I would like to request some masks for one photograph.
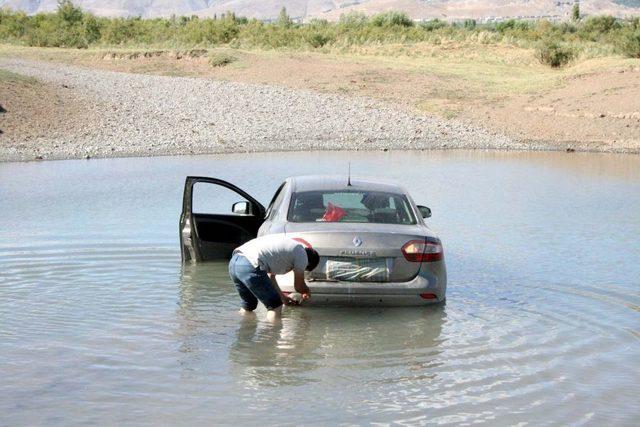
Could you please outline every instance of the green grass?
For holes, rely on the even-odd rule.
[[[227,53],[221,52],[212,52],[209,57],[209,64],[213,67],[223,67],[234,62],[235,62],[239,59],[234,56]]]

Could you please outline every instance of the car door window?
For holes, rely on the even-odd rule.
[[[274,219],[279,209],[283,199],[286,192],[284,189],[287,183],[283,183],[276,192],[267,210],[266,214],[266,218],[270,220]]]
[[[192,261],[196,262],[229,258],[236,247],[257,236],[258,230],[264,221],[265,209],[260,203],[249,194],[233,184],[216,178],[197,176],[188,176],[185,181],[179,234],[183,261]]]
[[[233,204],[239,202],[248,202],[247,199],[231,189],[217,185],[211,185],[205,182],[196,182],[193,187],[192,213],[197,214],[233,214],[232,209]]]

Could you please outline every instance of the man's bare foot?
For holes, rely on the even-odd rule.
[[[246,309],[242,308],[239,311],[239,313],[240,315],[249,317],[251,316],[255,317],[255,315],[254,311],[244,310]]]
[[[269,321],[276,321],[280,319],[281,317],[282,310],[282,306],[272,310],[268,310],[267,313],[266,319]]]

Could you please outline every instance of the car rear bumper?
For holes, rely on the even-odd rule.
[[[429,305],[441,303],[444,299],[434,299],[426,300],[415,294],[408,294],[404,295],[394,294],[372,294],[368,295],[358,294],[337,294],[321,293],[312,291],[312,298],[304,302],[304,306],[383,306],[387,307],[404,306],[416,306]]]
[[[427,268],[421,268],[420,273],[409,282],[391,282],[377,283],[330,281],[311,281],[307,282],[311,292],[311,297],[304,305],[367,305],[404,306],[427,305],[444,301],[446,292],[446,272],[443,261],[431,265]],[[283,292],[294,292],[292,275],[278,276],[278,282]],[[428,298],[428,294],[435,295],[435,298]]]

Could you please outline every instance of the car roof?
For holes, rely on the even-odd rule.
[[[326,190],[357,190],[380,191],[394,193],[406,194],[406,191],[398,184],[392,182],[366,178],[351,178],[351,186],[348,185],[349,181],[348,176],[338,175],[310,175],[308,176],[298,176],[287,178],[292,184],[292,191],[296,192]]]

